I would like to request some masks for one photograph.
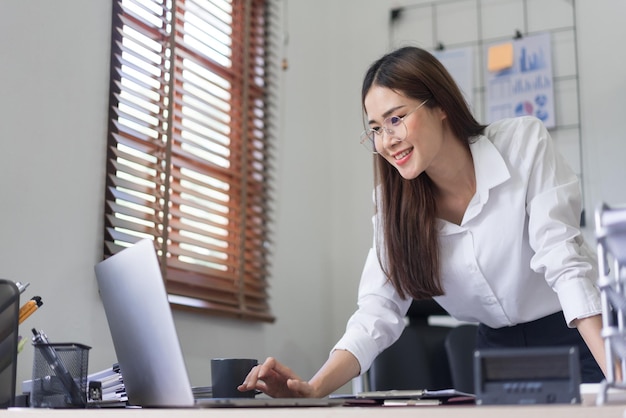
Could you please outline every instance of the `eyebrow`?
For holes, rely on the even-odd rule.
[[[406,105],[399,105],[397,106],[392,108],[383,113],[382,116],[383,120],[394,113],[398,110],[402,108],[406,107]],[[369,120],[368,123],[368,125],[370,125],[376,122],[375,120]]]

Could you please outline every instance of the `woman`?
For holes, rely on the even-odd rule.
[[[310,381],[304,381],[272,357],[252,370],[239,389],[257,389],[276,397],[324,397],[369,368],[375,357],[398,338],[404,327],[403,319],[412,299],[434,298],[455,318],[479,323],[478,348],[568,345],[579,345],[583,382],[600,382],[605,369],[604,344],[601,335],[601,309],[594,255],[583,241],[579,226],[581,200],[578,179],[555,149],[542,122],[532,117],[510,119],[483,126],[475,120],[450,74],[431,54],[418,48],[405,47],[384,56],[370,67],[363,82],[362,102],[369,124],[360,141],[375,153],[376,213],[374,220],[375,239],[364,269],[359,290],[359,308],[349,320],[345,334],[333,349],[326,363]]]

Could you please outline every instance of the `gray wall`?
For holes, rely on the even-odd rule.
[[[209,358],[220,356],[277,356],[303,377],[310,377],[324,360],[355,306],[357,285],[363,261],[371,241],[371,158],[357,143],[362,126],[359,95],[361,76],[370,62],[386,51],[388,44],[387,16],[390,5],[399,1],[325,0],[293,0],[283,3],[285,40],[284,51],[290,68],[282,74],[282,105],[276,178],[275,235],[271,297],[277,320],[274,324],[247,323],[180,312],[173,313],[193,385],[209,383]],[[7,0],[0,2],[0,76],[3,83],[0,104],[0,200],[0,277],[32,283],[24,297],[42,295],[45,305],[22,326],[21,334],[28,337],[31,326],[45,330],[53,341],[73,341],[91,345],[90,372],[109,367],[115,359],[93,273],[93,265],[100,259],[101,251],[111,0],[60,0],[55,2]],[[577,1],[584,147],[583,158],[588,213],[601,201],[616,203],[626,202],[626,191],[621,183],[626,176],[623,114],[626,109],[626,85],[622,69],[626,61],[623,49],[612,50],[626,38],[626,3],[621,0]],[[33,350],[28,345],[19,356],[18,381],[30,378]]]

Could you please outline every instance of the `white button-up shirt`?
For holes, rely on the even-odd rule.
[[[444,295],[435,298],[453,317],[463,321],[478,322],[496,328],[532,321],[562,310],[569,326],[573,320],[601,313],[600,295],[596,285],[598,275],[595,255],[584,242],[579,226],[581,211],[581,196],[578,178],[555,148],[548,132],[540,121],[530,116],[494,122],[470,146],[476,174],[476,193],[468,206],[460,225],[439,219],[441,273]],[[346,349],[356,356],[364,373],[377,355],[398,339],[404,327],[404,318],[412,299],[401,299],[382,271],[374,247],[369,253],[361,278],[358,297],[358,309],[348,321],[346,332],[333,349]]]

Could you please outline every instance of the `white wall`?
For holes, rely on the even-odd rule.
[[[355,307],[358,279],[371,238],[371,158],[357,143],[362,126],[360,110],[360,81],[368,64],[388,49],[388,6],[396,2],[350,0],[290,0],[285,3],[286,54],[290,68],[283,73],[282,116],[277,163],[277,192],[271,301],[277,320],[274,324],[247,323],[180,312],[174,314],[192,384],[209,383],[209,358],[220,356],[278,356],[304,377],[313,375],[342,331],[346,320]],[[53,341],[75,341],[90,345],[90,372],[109,366],[115,359],[92,269],[101,256],[111,0],[0,1],[0,78],[3,82],[0,98],[0,277],[32,282],[24,297],[42,295],[45,305],[22,326],[21,335],[28,336],[31,326],[45,330]],[[626,4],[621,0],[577,1],[578,17],[585,176],[589,212],[599,201],[626,202],[626,192],[620,183],[626,176],[623,112],[626,108],[626,90],[621,70],[626,62],[623,49],[609,49],[626,39]],[[19,356],[18,381],[31,377],[32,349],[29,345]]]
[[[626,204],[626,188],[624,184],[626,177],[626,120],[624,116],[626,109],[626,80],[623,69],[626,64],[626,51],[622,46],[626,37],[626,27],[623,22],[626,17],[626,3],[622,0],[604,0],[600,1],[576,1],[579,37],[581,89],[581,114],[583,125],[583,158],[587,205],[587,210],[591,215],[601,201],[611,204]]]

